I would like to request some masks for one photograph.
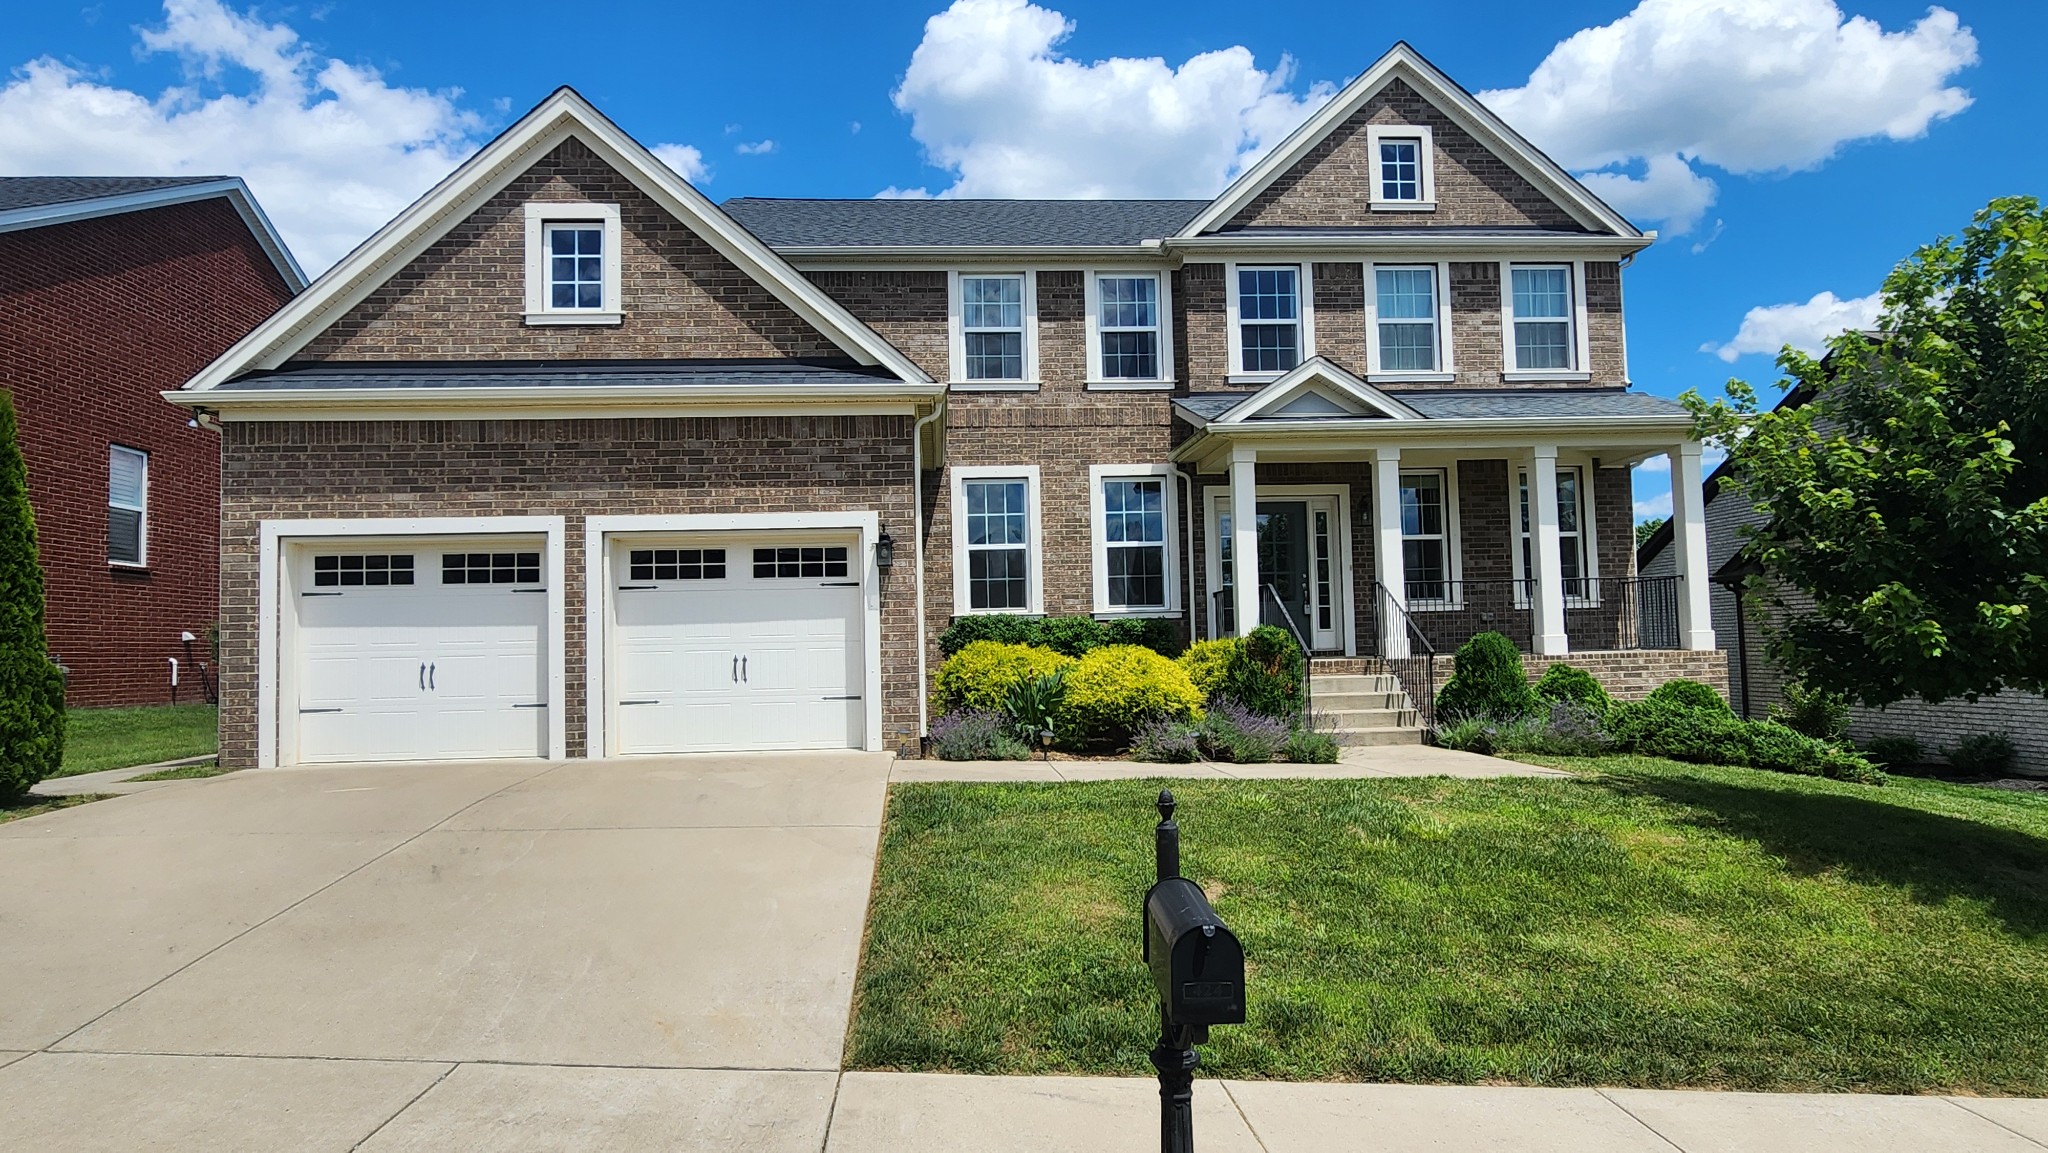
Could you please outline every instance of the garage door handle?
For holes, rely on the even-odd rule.
[[[741,679],[744,683],[747,679],[747,657],[742,656],[740,663]]]
[[[516,709],[535,709],[547,707],[546,703],[518,703],[511,706]]]
[[[826,701],[855,701],[862,700],[864,696],[856,694],[857,695],[833,696],[827,696],[819,699]]]
[[[619,586],[619,591],[635,591],[652,590],[660,587],[656,585],[627,585],[625,586]]]
[[[299,710],[300,714],[314,714],[339,713],[344,710],[339,707],[321,707],[317,708],[302,708]]]
[[[855,581],[847,581],[843,582],[821,582],[820,587],[861,587],[861,582]]]
[[[436,690],[435,681],[435,675],[436,665],[429,663],[427,670],[427,686],[429,690]]]
[[[639,700],[622,700],[618,702],[620,706],[643,705],[651,705],[661,703],[655,699],[641,699]]]
[[[738,683],[739,679],[739,657],[735,656],[733,659],[733,663],[731,676],[734,683]]]
[[[426,691],[426,665],[424,662],[420,665],[419,674],[419,691]]]

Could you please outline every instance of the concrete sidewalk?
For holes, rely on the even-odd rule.
[[[1192,764],[1160,764],[1129,761],[1056,760],[989,761],[897,760],[890,774],[891,782],[932,781],[1081,781],[1144,778],[1229,779],[1362,779],[1445,776],[1473,779],[1504,777],[1569,777],[1563,771],[1431,746],[1412,745],[1346,748],[1337,763],[1328,765],[1279,763],[1244,765],[1208,762]]]

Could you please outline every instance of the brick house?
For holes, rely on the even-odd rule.
[[[1699,451],[1681,408],[1628,390],[1619,274],[1651,242],[1405,45],[1399,45],[1214,201],[709,201],[571,90],[559,90],[172,397],[223,430],[223,758],[239,765],[424,757],[603,756],[718,749],[918,747],[937,635],[957,615],[987,612],[1164,616],[1195,637],[1229,634],[1263,618],[1297,630],[1331,674],[1392,670],[1424,701],[1455,643],[1485,627],[1514,635],[1536,668],[1567,655],[1629,692],[1669,675],[1724,678],[1707,613],[1698,509]],[[1671,454],[1690,559],[1681,576],[1645,583],[1633,570],[1631,463]],[[1525,484],[1545,498],[1519,523],[1517,490]]]
[[[0,383],[16,404],[46,584],[46,628],[51,654],[69,669],[68,700],[73,705],[133,705],[204,699],[194,662],[213,663],[206,638],[218,615],[218,438],[158,395],[181,384],[303,289],[306,280],[240,179],[218,177],[0,177]],[[173,661],[182,666],[181,687],[172,685]]]

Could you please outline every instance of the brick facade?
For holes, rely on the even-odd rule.
[[[218,615],[218,437],[187,426],[188,414],[161,399],[159,392],[176,388],[289,299],[292,293],[275,266],[226,198],[215,198],[0,234],[0,383],[15,399],[45,575],[46,629],[51,654],[71,669],[67,698],[73,706],[156,704],[170,702],[169,659],[182,663],[180,701],[204,699],[193,659],[213,663],[205,637]],[[108,564],[108,452],[115,443],[149,453],[146,568],[117,568]],[[201,639],[188,649],[178,638],[188,630]]]

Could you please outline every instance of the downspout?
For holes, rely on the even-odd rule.
[[[943,417],[947,402],[943,395],[931,413],[915,422],[913,428],[913,467],[915,598],[917,658],[918,739],[921,756],[929,729],[928,704],[927,633],[925,591],[925,527],[922,512],[922,434],[925,427]]]

